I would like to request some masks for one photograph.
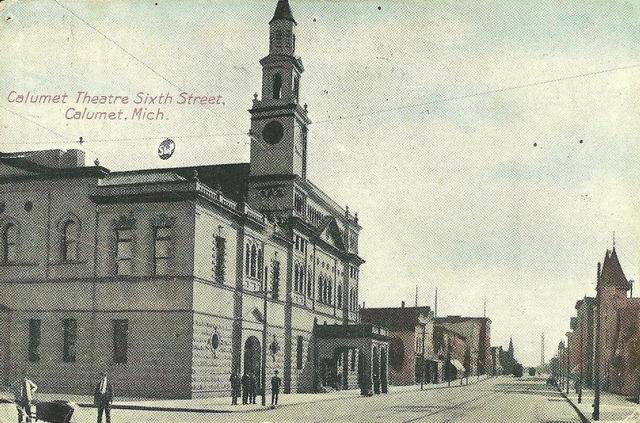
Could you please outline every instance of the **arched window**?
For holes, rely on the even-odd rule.
[[[278,73],[277,72],[274,76],[273,81],[273,99],[280,99],[281,97],[282,83],[282,78],[280,74]]]
[[[13,263],[17,261],[17,226],[11,223],[6,226],[3,234],[2,243],[2,260],[4,264]]]
[[[311,278],[312,274],[310,266],[307,271],[307,296],[310,298],[314,297],[313,296],[313,280],[312,276]]]
[[[337,306],[340,310],[342,307],[342,302],[343,304],[342,297],[342,287],[339,285],[338,284],[337,291]]]
[[[246,244],[245,264],[245,271],[246,275],[249,275],[250,273],[251,250],[251,248],[250,244]]]
[[[332,282],[333,281],[329,280],[327,282],[327,303],[331,305],[333,303],[332,292]]]
[[[261,248],[258,252],[258,277],[261,281],[262,280],[263,274],[262,275],[263,263],[263,251]]]
[[[251,261],[250,276],[255,277],[256,277],[257,254],[257,252],[256,245],[252,245],[251,248]]]
[[[77,225],[75,221],[71,220],[67,220],[63,226],[63,236],[62,255],[64,261],[75,261],[77,258]]]

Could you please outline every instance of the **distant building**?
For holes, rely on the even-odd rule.
[[[468,374],[468,366],[464,367],[465,358],[470,358],[470,349],[466,338],[462,335],[440,324],[434,324],[434,347],[438,360],[437,382],[454,380],[458,378],[462,378]]]
[[[511,337],[507,351],[505,351],[500,347],[500,361],[503,369],[503,373],[508,375],[513,374],[514,366],[516,363],[514,352],[513,341]]]
[[[492,370],[490,328],[491,324],[491,319],[484,317],[465,317],[455,316],[438,317],[434,319],[434,323],[445,327],[465,337],[471,354],[470,367],[470,375],[484,374]]]
[[[423,380],[426,384],[432,381],[437,371],[437,360],[433,348],[433,313],[429,307],[405,307],[403,302],[401,307],[377,308],[360,308],[360,316],[362,323],[370,323],[386,327],[389,331],[390,343],[389,359],[390,367],[390,384],[395,385],[412,385]]]
[[[593,383],[594,335],[595,303],[595,298],[586,296],[582,299],[577,301],[575,307],[577,313],[574,331],[576,338],[578,358],[578,376],[582,381],[584,387],[591,387]]]

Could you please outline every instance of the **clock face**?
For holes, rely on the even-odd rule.
[[[270,121],[263,129],[262,134],[264,141],[271,145],[274,145],[281,141],[284,133],[284,129],[281,123],[277,121]]]

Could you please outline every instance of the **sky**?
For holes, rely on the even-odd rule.
[[[540,363],[540,334],[545,332],[547,360],[564,337],[577,299],[594,294],[596,265],[612,245],[612,232],[616,231],[616,248],[628,279],[637,279],[640,266],[638,134],[640,130],[640,3],[634,1],[528,2],[480,1],[290,0],[297,26],[297,51],[305,65],[300,94],[313,122],[309,129],[309,178],[340,203],[358,212],[362,226],[360,253],[367,261],[361,270],[360,299],[368,306],[399,306],[402,300],[413,305],[417,285],[419,305],[432,305],[438,287],[438,314],[482,316],[485,297],[493,344],[506,346],[512,336],[517,358],[527,365]],[[110,170],[241,162],[249,160],[249,110],[254,92],[260,92],[261,71],[258,61],[268,53],[268,26],[276,0],[94,1],[5,1],[0,4],[0,148],[2,152],[52,148],[77,148],[82,135],[89,164],[96,158]],[[222,95],[222,104],[204,106],[160,105],[166,119],[151,121],[100,121],[65,119],[70,104],[22,104],[11,102],[9,92],[43,94],[88,92],[94,95],[125,95],[191,92],[195,95]],[[175,140],[176,152],[167,162],[157,158],[157,146],[167,136]],[[119,110],[119,105],[88,105],[93,110]]]

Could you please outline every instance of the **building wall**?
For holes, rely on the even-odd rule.
[[[600,362],[601,364],[600,369],[601,387],[606,390],[610,388],[610,382],[616,370],[612,366],[612,360],[614,355],[616,344],[616,335],[618,320],[618,310],[623,307],[627,299],[626,292],[614,287],[604,287],[601,294],[600,333],[601,338],[600,343],[601,353]]]
[[[81,311],[71,312],[30,312],[13,312],[10,341],[11,355],[8,378],[9,382],[19,379],[22,370],[27,370],[30,376],[39,387],[39,392],[51,392],[90,395],[95,385],[98,372],[105,371],[110,375],[117,397],[169,397],[188,398],[190,391],[189,380],[191,360],[190,355],[190,313],[136,312],[126,311],[93,313]],[[127,363],[119,364],[113,363],[113,319],[127,319],[129,324]],[[62,319],[76,319],[78,326],[76,346],[76,361],[72,363],[63,363],[63,332]],[[29,361],[28,351],[29,339],[29,319],[40,319],[42,332],[39,350],[40,359],[36,362]]]
[[[88,196],[95,191],[96,181],[86,178],[70,180],[35,181],[30,183],[23,182],[8,184],[0,184],[0,202],[5,204],[4,211],[0,215],[0,226],[4,227],[9,222],[18,225],[18,261],[14,264],[0,266],[0,281],[26,281],[88,277],[93,275],[95,243],[94,241],[96,208]],[[61,263],[61,242],[62,225],[66,218],[76,218],[80,225],[78,259],[72,263]],[[32,205],[28,212],[28,203]]]
[[[411,385],[415,384],[415,369],[417,356],[416,349],[416,338],[418,335],[416,331],[402,330],[389,330],[389,337],[393,339],[393,345],[398,342],[402,342],[404,355],[401,357],[395,357],[398,351],[394,348],[390,348],[389,353],[389,376],[391,385]],[[401,363],[401,366],[394,366],[393,363]],[[421,332],[419,336],[421,339]]]

